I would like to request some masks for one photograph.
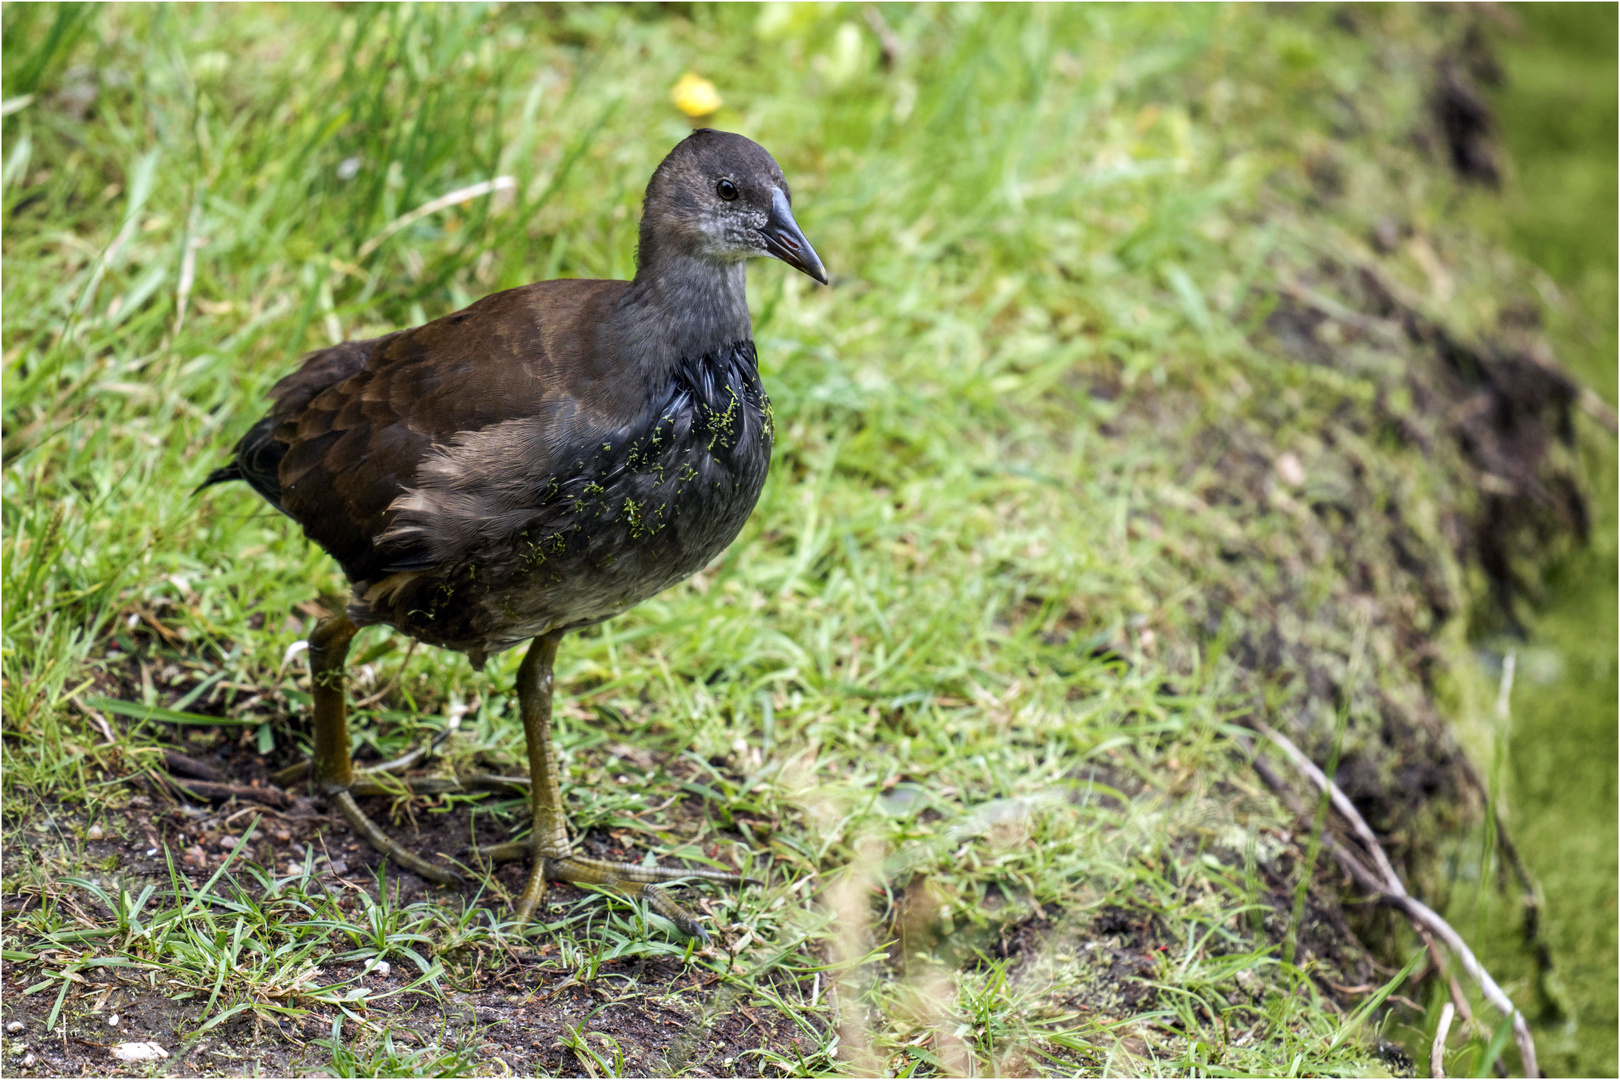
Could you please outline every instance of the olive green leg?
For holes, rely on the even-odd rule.
[[[359,807],[353,796],[357,776],[349,752],[344,681],[347,652],[358,627],[343,613],[321,620],[309,638],[309,659],[312,675],[314,742],[312,769],[316,788],[333,801],[343,816],[375,849],[403,867],[427,879],[448,885],[461,881],[458,874],[420,858],[386,835]]]
[[[531,777],[532,835],[526,840],[482,851],[485,856],[497,859],[532,855],[533,862],[526,887],[517,903],[516,914],[520,924],[529,921],[540,904],[547,880],[602,885],[628,892],[639,892],[653,910],[675,924],[685,934],[707,944],[708,936],[694,917],[664,892],[659,883],[688,878],[700,878],[733,884],[746,882],[740,875],[707,869],[681,870],[606,861],[577,856],[572,853],[559,786],[557,753],[551,730],[554,660],[562,632],[554,631],[536,638],[521,664],[517,677],[519,702],[525,730]]]

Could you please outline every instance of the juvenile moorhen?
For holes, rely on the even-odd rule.
[[[735,134],[700,128],[676,146],[655,170],[645,194],[635,280],[557,280],[500,292],[426,325],[315,352],[270,391],[274,407],[239,440],[232,459],[202,485],[243,479],[339,562],[354,590],[346,611],[321,620],[308,641],[313,683],[313,784],[377,850],[423,877],[450,884],[458,875],[405,849],[364,815],[353,795],[367,786],[350,759],[343,680],[349,643],[359,628],[383,623],[429,644],[465,652],[477,669],[493,654],[532,639],[516,678],[531,774],[532,836],[489,854],[533,859],[516,914],[521,923],[533,916],[548,879],[631,887],[688,935],[707,940],[703,929],[656,884],[689,876],[736,884],[740,876],[711,870],[667,869],[584,858],[571,850],[550,727],[554,656],[564,633],[614,617],[702,568],[736,537],[762,491],[773,439],[772,413],[758,374],[745,291],[745,260],[773,256],[826,285],[826,271],[792,216],[789,187],[774,159],[758,144]]]

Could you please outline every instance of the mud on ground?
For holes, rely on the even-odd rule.
[[[620,918],[609,928],[606,897],[552,884],[538,924],[525,937],[472,935],[460,946],[439,925],[431,966],[404,948],[387,961],[342,959],[357,926],[404,924],[387,916],[413,905],[456,906],[455,894],[405,872],[381,875],[382,859],[313,798],[299,797],[285,810],[233,799],[212,805],[167,797],[158,789],[91,820],[67,807],[8,825],[3,870],[8,882],[32,882],[2,898],[8,924],[52,903],[58,927],[89,930],[80,946],[8,952],[0,964],[6,1072],[18,1076],[391,1074],[772,1076],[794,1073],[821,1060],[838,1014],[828,1006],[834,979],[767,972],[770,993],[736,975],[760,950],[722,892],[683,890],[714,933],[715,945],[687,957],[679,947],[636,948],[668,932]],[[988,897],[988,926],[946,934],[924,876],[900,877],[891,903],[873,895],[873,942],[893,941],[885,973],[903,985],[928,985],[942,964],[978,971],[1002,961],[1009,986],[1035,994],[1047,1010],[1068,1010],[1106,1024],[1159,1009],[1163,968],[1183,946],[1147,903],[1073,912],[1029,908],[1014,894]],[[242,887],[214,887],[215,904],[229,915],[282,901],[349,927],[330,938],[293,983],[268,981],[254,1008],[198,1029],[218,1009],[205,992],[177,992],[162,963],[130,963],[140,949],[112,931],[122,921],[92,890],[156,891],[143,917],[193,899],[223,871]],[[1330,1008],[1348,1010],[1385,969],[1358,946],[1328,881],[1326,891],[1312,890],[1298,934],[1301,958]],[[417,800],[415,832],[406,818],[394,821],[393,832],[419,852],[455,850],[470,833],[488,843],[509,834],[514,801],[486,796],[487,803],[435,813]],[[1277,943],[1287,937],[1302,850],[1286,835],[1273,838],[1256,863],[1264,912],[1250,916]],[[1269,1023],[1266,983],[1241,979],[1229,1009],[1197,1019],[1252,1034]],[[1093,1071],[1110,1059],[1102,1050],[1071,1049],[1037,1056],[1016,1049],[998,1063],[1004,1075],[1042,1075],[1059,1059],[1076,1071]],[[462,889],[459,899],[484,919],[503,913],[502,896],[522,889],[524,866],[510,862],[496,870],[492,889]],[[217,761],[250,783],[263,783],[268,764],[222,734]],[[1149,1039],[1197,1036],[1172,1015],[1154,1031],[1124,1035],[1124,1053],[1151,1054]],[[584,846],[605,858],[635,856],[610,835],[587,835]],[[157,1061],[118,1061],[120,1046],[155,1042],[167,1054]],[[1122,773],[1106,775],[1108,788],[1151,803],[1153,792]],[[581,962],[606,929],[621,956]],[[390,820],[387,799],[363,801],[378,821]],[[1184,858],[1209,858],[1207,845],[1184,840]],[[1228,802],[1255,798],[1255,792],[1229,788],[1217,797]],[[43,970],[65,970],[67,980],[33,983]],[[1179,859],[1162,858],[1153,869],[1175,877]],[[339,1003],[319,1000],[319,987],[339,987]],[[1241,870],[1243,855],[1228,850],[1219,857]]]
[[[579,1037],[609,1058],[621,1051],[627,1074],[759,1075],[755,1052],[762,1046],[813,1053],[814,1042],[781,1013],[723,986],[725,948],[704,950],[720,970],[663,954],[604,959],[586,977],[539,925],[529,938],[442,952],[444,988],[423,988],[422,970],[397,953],[391,962],[333,961],[332,954],[350,942],[335,938],[305,985],[344,985],[347,1009],[274,992],[260,1001],[297,1007],[285,1019],[245,1013],[197,1035],[210,1002],[202,993],[177,1000],[158,969],[82,968],[59,1003],[58,985],[27,993],[41,966],[8,955],[2,976],[8,1072],[13,1075],[147,1075],[154,1067],[145,1061],[119,1066],[112,1049],[121,1043],[154,1041],[170,1052],[157,1069],[171,1075],[301,1074],[334,1068],[333,1033],[341,1032],[349,1052],[365,1059],[368,1047],[387,1061],[451,1067],[449,1071],[528,1075],[578,1074],[591,1068],[563,1041]],[[351,919],[380,895],[381,857],[307,797],[283,811],[234,800],[212,807],[142,795],[92,823],[68,809],[9,825],[3,870],[8,881],[40,881],[39,890],[9,891],[3,902],[8,922],[41,903],[40,891],[51,890],[65,921],[103,929],[113,912],[69,884],[75,876],[135,894],[151,884],[160,903],[174,898],[171,864],[186,896],[227,865],[260,901],[287,894],[316,909],[324,898]],[[394,831],[420,851],[458,851],[470,833],[489,843],[505,838],[512,815],[465,809],[436,814],[417,806],[418,832],[405,823]],[[394,911],[420,901],[447,903],[447,891],[406,872],[383,877]],[[571,909],[601,907],[605,901],[567,885],[553,884],[539,918],[566,927]],[[491,916],[502,911],[499,891],[521,892],[525,865],[511,862],[496,869],[494,889],[463,897]],[[725,942],[726,898],[687,890],[683,894]],[[611,837],[586,837],[586,849],[609,858],[630,856]],[[388,821],[389,800],[363,800],[366,811]],[[46,1020],[60,1006],[60,1020],[48,1030]],[[255,882],[254,866],[272,868]]]

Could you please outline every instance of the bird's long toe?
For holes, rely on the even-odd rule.
[[[373,848],[396,864],[424,878],[446,885],[460,884],[462,877],[454,871],[431,862],[412,852],[384,832],[358,805],[351,791],[345,788],[328,793],[342,815],[348,822]]]
[[[288,789],[307,780],[312,772],[312,761],[305,760],[273,773],[270,777],[270,782],[277,787]]]
[[[486,846],[470,845],[462,850],[461,855],[496,864],[528,858],[535,854],[532,841],[525,839],[508,841]],[[542,861],[537,859],[537,864]]]
[[[566,857],[544,859],[544,876],[550,880],[607,886],[628,894],[639,894],[652,910],[672,922],[680,932],[707,945],[711,940],[696,918],[666,891],[664,884],[693,878],[740,886],[759,883],[735,873],[704,868],[677,868],[608,861],[570,855]]]

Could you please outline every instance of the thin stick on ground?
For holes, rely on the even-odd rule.
[[[1451,1023],[1456,1011],[1455,1007],[1449,1000],[1443,1007],[1434,1039],[1432,1044],[1430,1061],[1431,1077],[1445,1078],[1444,1059],[1445,1045]]]
[[[1447,971],[1439,945],[1432,934],[1421,924],[1413,922],[1412,926],[1419,935],[1428,951],[1435,971],[1446,979],[1451,1005],[1465,1028],[1488,1040],[1489,1032],[1476,1023],[1469,1004],[1460,984],[1455,975]]]
[[[1434,969],[1446,979],[1452,1005],[1468,1030],[1487,1042],[1490,1034],[1476,1022],[1460,984],[1455,976],[1448,972],[1439,945],[1434,936],[1424,924],[1413,919],[1410,924],[1429,952]],[[1387,902],[1394,902],[1374,873],[1360,858],[1330,834],[1323,834],[1322,842],[1358,884]],[[1289,808],[1300,818],[1307,817],[1307,810],[1291,789],[1264,759],[1255,758],[1252,763],[1256,771]],[[1497,1074],[1505,1077],[1506,1073],[1499,1057],[1496,1063]],[[1253,747],[1245,742],[1245,750],[1253,754]]]
[[[1362,885],[1400,907],[1416,922],[1441,939],[1458,958],[1469,975],[1479,984],[1486,999],[1506,1016],[1512,1017],[1515,1039],[1519,1049],[1525,1074],[1532,1077],[1540,1075],[1532,1035],[1525,1018],[1486,970],[1460,935],[1438,914],[1408,893],[1373,832],[1347,796],[1291,740],[1257,720],[1252,726],[1285,753],[1295,766],[1319,789],[1329,793],[1332,804],[1362,842],[1377,868],[1376,876],[1348,850],[1336,843],[1331,846],[1342,863]]]
[[[413,638],[410,642],[405,654],[394,674],[383,687],[367,697],[354,702],[353,708],[358,709],[368,708],[381,701],[398,686],[419,642]]]

